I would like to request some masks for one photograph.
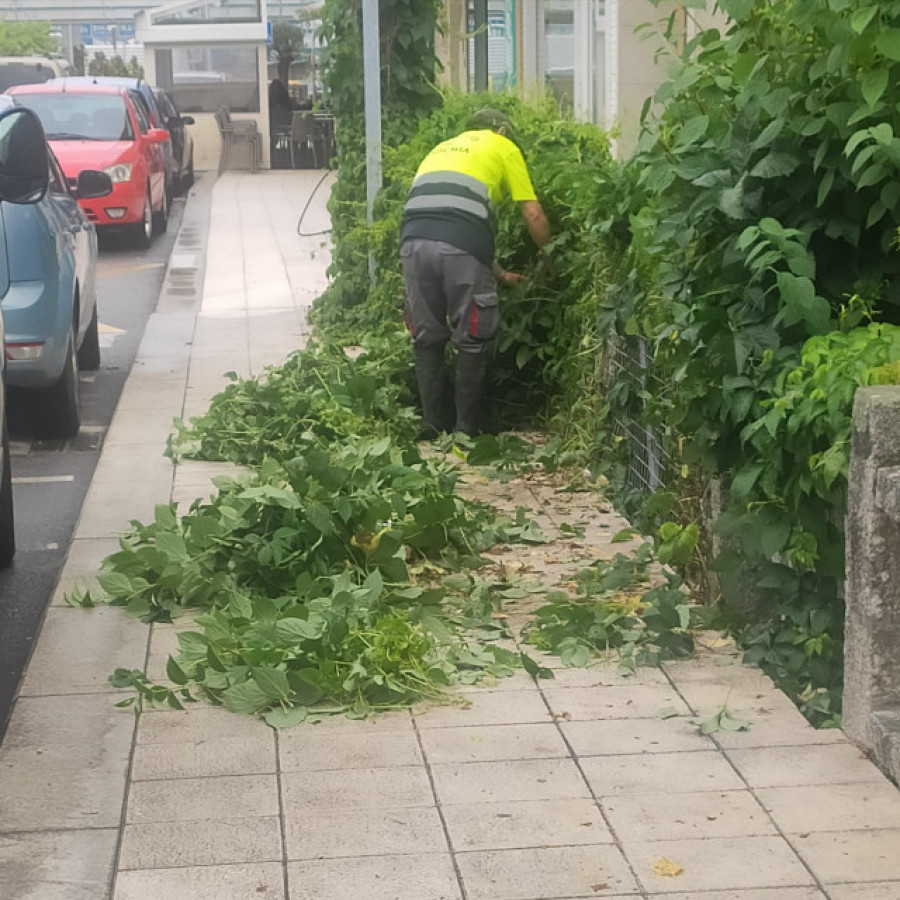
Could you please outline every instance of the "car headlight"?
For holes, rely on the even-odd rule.
[[[131,180],[132,172],[132,164],[128,163],[118,163],[103,170],[110,178],[113,183],[127,182]]]

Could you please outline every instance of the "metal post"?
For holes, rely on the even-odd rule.
[[[381,101],[379,27],[379,0],[363,0],[362,8],[363,14],[364,85],[365,103],[365,125],[367,220],[370,225],[373,221],[373,209],[375,197],[382,185],[382,160]]]
[[[475,92],[483,92],[488,90],[488,40],[487,17],[487,0],[474,0],[474,15],[473,19],[474,31],[474,86]]]

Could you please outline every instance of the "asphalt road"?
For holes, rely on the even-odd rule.
[[[174,200],[167,231],[145,251],[132,250],[127,239],[113,235],[102,241],[98,270],[98,303],[100,323],[101,367],[95,372],[81,373],[82,427],[77,437],[67,441],[44,441],[33,438],[29,415],[32,399],[27,392],[9,391],[9,420],[17,550],[12,568],[0,572],[0,738],[2,742],[18,686],[60,574],[81,508],[102,448],[103,440],[135,357],[148,318],[155,308],[184,209],[183,199]]]

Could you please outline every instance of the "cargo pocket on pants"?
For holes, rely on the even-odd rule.
[[[469,335],[473,339],[486,341],[494,338],[497,332],[499,324],[499,314],[498,299],[496,294],[476,295],[473,299],[470,310]]]

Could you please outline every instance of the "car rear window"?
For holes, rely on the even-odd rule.
[[[49,67],[38,63],[11,63],[0,63],[0,93],[8,88],[15,85],[44,83],[54,78],[56,73]]]
[[[68,93],[52,93],[16,94],[14,98],[18,104],[32,109],[39,116],[48,140],[84,140],[107,141],[134,140],[134,133],[122,96],[101,94],[94,95]]]

